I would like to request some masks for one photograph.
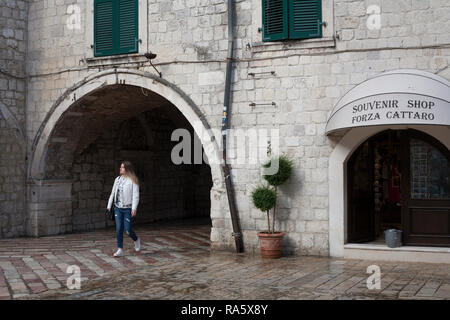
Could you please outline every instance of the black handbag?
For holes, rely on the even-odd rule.
[[[111,220],[115,220],[114,209],[114,203],[109,211],[107,208],[105,213],[108,219]]]
[[[106,209],[105,214],[109,220],[115,221],[114,206],[115,206],[114,203],[114,199],[115,201],[114,197],[112,203],[110,210]]]

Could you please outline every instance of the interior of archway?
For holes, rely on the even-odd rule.
[[[190,133],[192,145],[197,138],[191,125],[179,110],[162,96],[142,88],[128,85],[114,85],[99,89],[79,99],[63,114],[53,130],[45,157],[45,179],[72,179],[72,215],[73,231],[85,231],[104,227],[113,223],[105,220],[104,213],[114,180],[119,174],[119,168],[122,161],[127,160],[131,161],[141,182],[140,191],[140,199],[136,223],[146,223],[160,220],[194,218],[202,223],[210,224],[210,190],[212,186],[211,170],[208,164],[174,164],[171,160],[171,150],[179,141],[171,141],[171,133],[178,128],[187,129]]]

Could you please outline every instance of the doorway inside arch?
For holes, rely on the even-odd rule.
[[[384,243],[384,231],[393,228],[402,230],[402,241],[404,245],[431,246],[450,246],[450,151],[438,141],[430,136],[418,131],[410,130],[386,130],[365,141],[353,154],[347,163],[348,200],[347,239],[349,243],[362,243],[367,242]]]

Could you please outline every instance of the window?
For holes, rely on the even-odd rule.
[[[138,44],[139,40],[138,33],[138,0],[94,0],[94,57],[121,54],[134,53],[138,52]]]
[[[322,0],[262,0],[262,5],[263,41],[274,41],[288,39],[297,39],[318,38],[322,37],[322,24]]]
[[[450,199],[450,163],[446,157],[437,149],[425,142],[417,139],[411,139],[410,142],[411,191],[411,199]]]

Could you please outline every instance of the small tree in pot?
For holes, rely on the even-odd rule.
[[[271,233],[270,226],[270,217],[269,213],[271,209],[275,207],[276,203],[276,191],[268,186],[259,186],[254,190],[252,194],[252,198],[254,206],[262,211],[267,213],[267,222],[268,228],[267,233]]]
[[[275,174],[267,175],[262,175],[269,185],[265,186],[258,186],[252,193],[252,198],[254,206],[264,212],[267,212],[267,217],[268,227],[267,231],[257,233],[260,240],[261,254],[263,258],[280,258],[282,251],[282,240],[285,234],[284,232],[275,232],[275,218],[277,194],[277,187],[281,185],[289,179],[292,174],[293,166],[292,161],[283,155],[275,159],[271,160],[267,163],[263,165],[263,168],[270,168],[273,160],[278,162],[278,169]],[[272,225],[272,229],[270,225],[270,216],[269,212],[273,207]]]

